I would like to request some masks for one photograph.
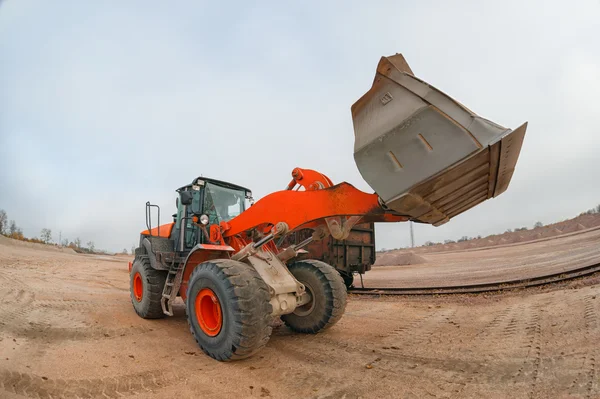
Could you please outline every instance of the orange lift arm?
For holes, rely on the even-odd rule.
[[[328,177],[318,172],[306,169],[295,168],[292,174],[294,180],[288,185],[286,190],[272,193],[258,201],[252,206],[227,223],[222,223],[222,233],[224,237],[231,237],[261,225],[268,226],[273,226],[281,222],[285,223],[290,231],[302,226],[307,227],[315,227],[326,219],[333,217],[345,217],[358,216],[365,222],[396,222],[407,221],[408,217],[397,214],[391,211],[387,211],[380,205],[378,195],[366,193],[345,182],[334,185]],[[293,191],[295,184],[305,187],[305,191]]]

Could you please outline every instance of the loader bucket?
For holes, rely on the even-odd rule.
[[[455,100],[415,76],[402,55],[398,54],[390,57],[382,57],[378,65],[374,82],[370,90],[351,107],[355,133],[354,157],[360,173],[388,208],[418,221],[439,226],[454,217],[488,199],[497,196],[506,190],[512,177],[526,130],[527,122],[512,131],[477,115]]]

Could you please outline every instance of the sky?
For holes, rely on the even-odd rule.
[[[569,218],[600,203],[598,152],[600,148],[598,97],[600,90],[600,2],[582,0],[567,6],[564,1],[445,2],[441,1],[217,2],[106,1],[102,2],[9,0],[0,2],[0,205],[28,237],[39,236],[41,228],[52,228],[53,236],[94,242],[96,247],[116,252],[136,244],[145,225],[145,202],[160,204],[164,223],[175,210],[176,189],[202,174],[251,188],[256,199],[285,187],[295,166],[319,170],[336,182],[346,181],[370,193],[353,160],[354,137],[350,107],[370,87],[379,57],[402,52],[415,74],[483,116],[511,129],[528,120],[528,131],[509,190],[440,226],[415,225],[415,243],[489,234],[541,222],[545,224]],[[395,248],[410,245],[408,223],[377,224],[377,248]]]

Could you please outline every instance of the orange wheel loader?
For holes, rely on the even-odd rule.
[[[160,210],[157,227],[152,227],[150,202],[146,204],[146,230],[142,232],[130,270],[131,301],[137,314],[144,318],[159,318],[173,314],[172,303],[178,295],[184,300],[190,331],[206,355],[222,361],[247,358],[266,345],[270,337],[272,319],[279,316],[291,330],[302,333],[317,333],[335,324],[344,314],[347,295],[343,279],[332,266],[317,260],[298,260],[298,255],[309,243],[329,237],[344,240],[356,223],[415,221],[439,226],[476,205],[505,191],[512,177],[527,125],[511,130],[480,117],[442,92],[415,76],[401,54],[380,59],[372,87],[352,107],[355,136],[354,157],[360,173],[375,192],[366,194],[346,182],[335,184],[325,175],[314,170],[297,168],[292,171],[292,179],[284,190],[271,193],[255,203],[249,189],[219,180],[201,177],[178,189],[177,210],[172,223],[160,225]],[[301,242],[283,246],[286,236],[300,229],[311,229],[314,233]]]

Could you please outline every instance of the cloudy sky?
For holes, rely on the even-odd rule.
[[[202,174],[250,187],[257,198],[285,187],[295,166],[320,170],[336,182],[347,181],[364,190],[370,190],[354,166],[351,105],[370,87],[379,56],[403,52],[415,74],[453,96],[479,114],[510,128],[529,120],[529,127],[515,175],[507,192],[438,227],[416,226],[416,243],[500,232],[504,229],[562,220],[600,203],[599,162],[600,139],[598,101],[600,90],[600,1],[558,1],[446,2],[440,1],[340,2],[227,2],[200,2],[104,1],[100,2],[7,0],[0,3],[0,207],[32,237],[45,226],[65,238],[95,242],[97,248],[120,250],[135,244],[144,225],[144,204],[148,199],[162,206],[164,222],[175,209],[175,189]],[[378,247],[392,248],[409,245],[408,224],[378,225]]]

